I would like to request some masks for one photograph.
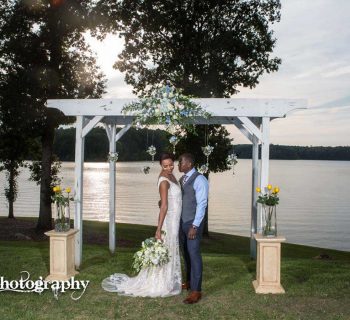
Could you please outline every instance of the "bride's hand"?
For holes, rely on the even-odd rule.
[[[161,235],[161,230],[157,228],[155,235],[155,238],[161,240],[162,240]]]

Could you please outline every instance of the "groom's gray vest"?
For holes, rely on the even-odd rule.
[[[182,184],[183,176],[180,180],[180,181],[182,188],[182,209],[181,218],[183,222],[188,222],[186,221],[194,220],[196,211],[197,203],[195,193],[195,191],[193,187],[195,180],[200,174],[200,173],[196,171],[190,177],[183,186]]]

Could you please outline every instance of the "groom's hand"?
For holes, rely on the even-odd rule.
[[[194,240],[196,237],[197,230],[191,226],[188,233],[188,239],[190,240]]]

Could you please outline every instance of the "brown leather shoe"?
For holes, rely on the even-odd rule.
[[[183,303],[188,304],[192,304],[196,303],[201,299],[202,295],[200,291],[192,291],[190,295],[183,301]]]
[[[186,282],[182,283],[182,289],[185,290],[190,290],[190,282]]]

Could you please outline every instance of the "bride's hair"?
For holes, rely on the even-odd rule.
[[[171,153],[162,153],[160,156],[160,158],[159,163],[161,164],[163,160],[172,159],[170,160],[175,161],[175,156]]]

